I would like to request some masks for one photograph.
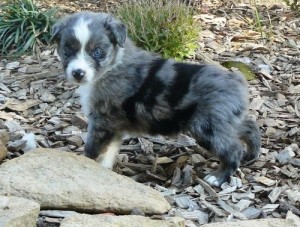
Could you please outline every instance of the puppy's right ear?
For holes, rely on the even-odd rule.
[[[53,40],[57,42],[57,43],[59,42],[61,37],[61,33],[65,26],[65,23],[63,21],[59,21],[57,22],[53,25],[53,26],[51,30],[51,41],[53,41]]]

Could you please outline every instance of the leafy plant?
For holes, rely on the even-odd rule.
[[[182,59],[193,55],[197,46],[197,40],[199,36],[200,28],[199,24],[193,19],[193,9],[185,4],[184,4],[178,0],[127,0],[126,2],[117,6],[116,13],[125,24],[127,24],[129,35],[137,45],[144,48],[149,51],[161,54],[163,57],[168,58]]]
[[[284,0],[284,1],[291,9],[295,11],[299,11],[300,9],[300,3],[298,3],[298,0]]]
[[[10,0],[3,6],[1,6],[0,23],[0,46],[2,55],[20,55],[26,52],[31,51],[35,51],[37,47],[43,44],[48,44],[51,38],[50,29],[54,22],[55,18],[56,10],[52,9],[45,11],[40,10],[34,2],[33,0]]]
[[[261,38],[265,39],[270,40],[273,35],[273,28],[272,21],[271,19],[268,11],[266,11],[268,18],[267,20],[263,20],[259,12],[257,5],[255,3],[254,11],[253,9],[254,24],[254,28],[261,34]]]

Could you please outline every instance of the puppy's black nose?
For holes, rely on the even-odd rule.
[[[72,71],[72,74],[75,79],[79,82],[80,82],[85,75],[85,71],[84,71],[80,69],[75,69],[77,70]]]

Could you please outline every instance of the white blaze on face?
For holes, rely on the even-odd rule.
[[[92,80],[94,76],[94,71],[93,67],[89,63],[87,59],[90,59],[87,57],[88,55],[85,50],[86,44],[88,43],[91,34],[89,29],[88,26],[91,21],[89,20],[85,20],[81,18],[77,22],[74,27],[74,32],[75,36],[80,43],[81,48],[76,55],[76,58],[75,58],[71,61],[67,67],[66,72],[68,79],[73,80],[72,72],[79,69],[85,72],[85,77],[84,75],[83,81],[87,82]]]

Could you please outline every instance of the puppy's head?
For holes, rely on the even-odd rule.
[[[123,48],[125,44],[126,34],[126,26],[108,14],[102,13],[83,12],[81,13],[77,13],[59,20],[53,27],[52,32],[53,38],[58,45],[58,53],[60,57],[68,79],[81,83],[89,82],[101,75],[101,72],[104,72],[120,62],[121,60]]]

